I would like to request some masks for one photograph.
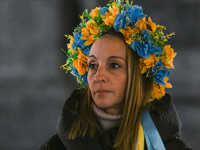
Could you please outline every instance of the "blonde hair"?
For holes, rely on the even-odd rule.
[[[141,121],[141,117],[144,110],[148,105],[150,101],[153,85],[153,80],[146,77],[140,73],[141,71],[139,65],[139,59],[140,59],[139,55],[135,52],[126,44],[126,49],[127,71],[127,85],[126,89],[125,98],[123,102],[123,117],[119,127],[118,133],[115,139],[113,148],[123,150],[131,149],[135,149],[136,140],[138,132],[139,125]],[[74,123],[72,127],[71,132],[69,136],[70,139],[74,139],[78,136],[84,136],[88,133],[92,138],[96,132],[100,134],[104,131],[103,130],[99,122],[96,117],[92,108],[92,103],[93,101],[91,96],[90,89],[86,86],[85,93],[85,98],[82,103],[80,113],[77,119]],[[120,37],[122,39],[121,35],[117,35],[116,33],[111,33],[111,35]]]

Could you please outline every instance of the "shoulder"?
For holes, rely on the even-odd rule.
[[[57,128],[58,135],[59,135],[60,137],[61,133],[65,133],[66,134],[62,136],[64,136],[68,135],[70,131],[72,125],[75,121],[76,120],[78,111],[80,111],[80,107],[82,99],[82,95],[80,91],[78,90],[74,90],[70,96],[66,101],[59,116]]]
[[[66,148],[65,144],[69,141],[68,137],[70,133],[71,128],[76,119],[80,109],[79,109],[81,105],[84,93],[79,90],[74,90],[64,104],[64,105],[59,116],[57,127],[57,134],[52,137],[40,147],[40,150],[66,150]],[[73,145],[80,145],[77,143]]]
[[[76,108],[78,111],[81,104],[83,98],[84,92],[77,89],[75,90],[74,90],[66,101],[63,108],[63,111],[68,110],[69,110],[75,113],[76,112],[74,112]]]
[[[63,107],[60,115],[59,116],[57,129],[58,134],[55,135],[53,136],[46,142],[40,147],[40,150],[66,150],[66,149],[59,135],[58,135],[59,133],[63,133],[64,135],[62,136],[65,136],[68,132],[68,130],[73,122],[75,121],[76,115],[74,111],[74,109],[80,105],[80,100],[81,94],[79,90],[74,90],[71,94],[69,98],[66,101]]]
[[[60,125],[64,126],[63,125],[67,126],[74,122],[80,110],[80,107],[83,100],[84,94],[84,93],[79,90],[78,91],[77,89],[73,91],[70,96],[66,101],[63,107],[59,116],[58,122],[58,126]]]
[[[46,142],[41,146],[39,150],[66,150],[65,146],[63,144],[58,135],[57,134],[52,137]]]
[[[190,148],[180,139],[181,131],[181,122],[172,99],[171,98],[169,94],[166,94],[162,99],[158,100],[154,100],[151,104],[149,108],[149,111],[152,119],[163,141],[165,145],[167,150],[174,150],[178,148],[178,149],[183,150],[189,150]]]
[[[178,115],[173,102],[170,96],[171,95],[166,94],[162,99],[158,100],[157,99],[152,102],[150,106],[150,114],[163,140],[164,141],[170,138],[175,137],[179,137],[180,135],[181,126],[181,122]]]

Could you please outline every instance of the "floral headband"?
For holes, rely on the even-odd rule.
[[[66,63],[60,67],[67,70],[66,72],[70,71],[76,77],[78,82],[83,86],[87,83],[87,76],[88,70],[87,61],[91,46],[94,42],[102,36],[102,34],[108,31],[112,28],[117,32],[119,32],[123,34],[125,42],[135,51],[137,52],[140,57],[140,62],[141,74],[146,74],[147,77],[153,77],[154,81],[153,86],[152,99],[161,99],[165,94],[165,88],[170,88],[172,87],[170,83],[167,83],[168,77],[171,73],[168,69],[170,68],[174,68],[173,63],[173,59],[176,55],[170,45],[164,45],[168,40],[174,33],[164,35],[163,31],[166,27],[153,23],[150,16],[146,22],[146,16],[143,12],[142,7],[137,5],[133,5],[133,2],[129,3],[129,0],[126,0],[124,5],[123,1],[117,2],[115,0],[111,3],[107,3],[107,7],[97,7],[90,12],[86,9],[82,15],[80,24],[75,28],[73,35],[65,35],[70,39],[70,43],[67,44],[68,50],[67,52],[63,50],[68,56]]]

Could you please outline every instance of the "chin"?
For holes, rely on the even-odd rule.
[[[112,104],[108,103],[108,100],[98,100],[100,101],[95,101],[93,102],[97,105],[96,106],[102,109],[104,109],[108,108],[112,106]]]

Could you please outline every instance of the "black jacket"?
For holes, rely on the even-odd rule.
[[[57,133],[40,147],[40,150],[113,150],[112,145],[113,147],[113,142],[117,134],[118,126],[113,128],[105,131],[102,135],[95,135],[92,139],[88,134],[88,136],[76,138],[75,140],[70,140],[67,138],[69,134],[72,125],[76,119],[77,116],[69,109],[76,106],[79,107],[82,96],[76,89],[66,102],[62,110],[60,117],[59,117]],[[162,139],[167,150],[191,150],[184,142],[180,140],[181,124],[173,103],[169,95],[167,94],[160,100],[155,100],[152,102],[152,106],[154,109],[149,112],[156,127]],[[147,150],[146,145],[145,146],[145,150]]]

